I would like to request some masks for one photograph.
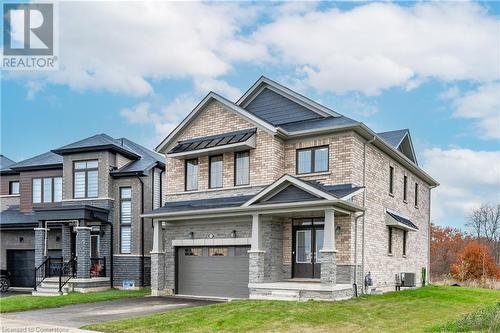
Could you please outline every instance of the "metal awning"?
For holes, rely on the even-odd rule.
[[[409,231],[416,231],[419,229],[418,228],[410,219],[403,216],[402,215],[392,211],[386,210],[386,225]]]
[[[167,154],[168,157],[171,157],[183,159],[194,157],[231,151],[241,151],[255,148],[256,139],[255,141],[256,128],[248,129],[225,133],[218,135],[203,137],[187,140],[179,141],[175,147],[170,150]]]
[[[70,206],[64,206],[51,208],[47,208],[35,209],[36,218],[40,221],[72,221],[76,220],[93,221],[107,221],[109,212],[107,209],[105,209],[88,205],[72,205]]]

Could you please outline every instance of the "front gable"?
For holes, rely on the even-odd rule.
[[[255,203],[276,203],[293,202],[302,201],[319,200],[323,198],[306,191],[294,185],[289,184],[289,185],[282,189],[277,192],[270,195]]]

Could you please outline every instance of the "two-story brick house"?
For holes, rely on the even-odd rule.
[[[152,245],[152,224],[150,219],[142,218],[141,213],[148,212],[161,206],[161,184],[164,177],[164,162],[160,155],[125,138],[116,139],[104,134],[98,134],[17,163],[2,163],[1,176],[1,192],[2,210],[0,214],[1,255],[0,260],[2,269],[8,269],[12,275],[13,286],[30,287],[36,286],[40,294],[49,292],[51,287],[58,290],[51,282],[58,281],[59,272],[67,279],[73,277],[66,284],[75,290],[99,289],[122,286],[123,281],[138,287],[150,285],[150,252]]]
[[[338,299],[375,288],[383,290],[392,289],[404,273],[404,285],[421,285],[421,271],[429,266],[430,191],[439,184],[418,166],[408,129],[377,134],[363,124],[342,115],[262,76],[235,104],[211,91],[198,105],[166,138],[156,149],[166,155],[166,173],[165,206],[144,215],[154,221],[154,241],[152,253],[152,294],[172,294],[205,296],[296,299]]]

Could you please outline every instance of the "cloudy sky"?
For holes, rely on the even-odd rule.
[[[432,221],[442,225],[462,226],[469,211],[483,202],[500,203],[500,6],[497,2],[391,3],[339,2],[247,3],[95,2],[65,2],[59,4],[59,70],[50,72],[2,72],[1,152],[12,159],[20,160],[81,138],[103,132],[116,137],[125,136],[152,148],[212,89],[234,101],[261,75],[265,75],[302,93],[345,115],[365,123],[377,132],[410,127],[420,165],[442,184],[434,193]]]

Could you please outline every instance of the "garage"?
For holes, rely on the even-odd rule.
[[[220,246],[216,247],[181,247],[177,248],[177,294],[186,295],[238,298],[248,298],[249,294],[248,286],[249,276],[249,263],[248,252],[251,248],[247,246]]]
[[[33,287],[34,282],[35,250],[11,250],[7,249],[7,269],[11,275],[11,287]],[[61,250],[49,250],[49,256],[54,257],[61,257]]]

